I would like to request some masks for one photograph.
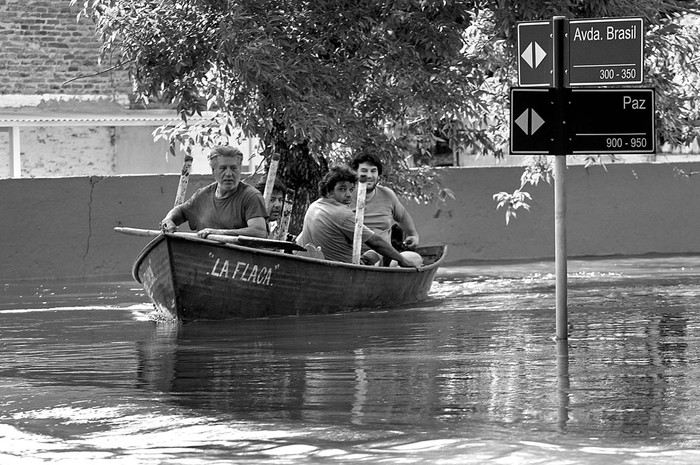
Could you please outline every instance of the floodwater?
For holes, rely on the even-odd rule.
[[[95,282],[18,282],[0,285],[0,463],[131,464],[325,463],[554,464],[696,464],[700,458],[700,256],[570,260],[569,265],[569,341],[555,343],[554,263],[490,263],[442,269],[426,302],[397,309],[316,316],[179,324],[149,321],[150,304],[137,284],[129,281]]]

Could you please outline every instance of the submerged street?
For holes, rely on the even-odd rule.
[[[700,329],[698,260],[697,256],[571,261],[569,269],[569,342],[563,351],[554,341],[554,280],[551,263],[500,263],[442,269],[427,302],[402,308],[318,316],[178,324],[149,321],[150,304],[137,284],[129,281],[80,283],[24,282],[3,285],[0,303],[2,413],[0,417],[0,459],[54,462],[167,463],[456,463],[696,463],[700,455],[700,403]]]

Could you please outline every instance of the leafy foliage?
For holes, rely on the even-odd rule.
[[[387,182],[400,193],[424,202],[449,196],[436,171],[429,166],[408,169],[415,154],[429,155],[438,140],[449,142],[451,150],[500,157],[505,154],[508,138],[508,88],[515,83],[515,24],[521,20],[548,19],[557,14],[569,17],[642,16],[647,24],[646,61],[648,84],[658,88],[661,140],[680,145],[698,135],[691,122],[698,119],[697,89],[699,37],[697,31],[679,21],[683,13],[699,6],[697,1],[667,0],[633,0],[603,1],[559,0],[544,2],[534,0],[210,0],[84,0],[81,14],[93,18],[106,55],[118,58],[130,71],[135,96],[144,106],[155,101],[176,107],[184,123],[161,130],[157,135],[188,150],[243,138],[258,137],[266,155],[280,153],[280,176],[297,194],[300,203],[314,200],[316,183],[330,164],[342,162],[359,150],[376,150],[384,157]],[[512,209],[527,208],[528,193],[518,190],[510,197],[499,197],[499,203]],[[216,115],[203,123],[192,124],[187,118],[211,109]],[[547,173],[544,161],[527,174],[528,183]]]
[[[643,18],[646,28],[644,58],[645,87],[656,88],[657,132],[657,145],[668,144],[675,147],[687,145],[700,137],[700,102],[697,97],[700,92],[700,62],[697,58],[700,48],[700,1],[631,0],[611,2],[607,1],[571,1],[541,2],[530,0],[525,1],[499,2],[503,7],[497,21],[503,27],[502,32],[507,36],[517,21],[526,20],[549,19],[553,16],[564,16],[570,19],[626,16]],[[535,185],[540,181],[551,182],[551,157],[540,156],[528,159],[519,187],[511,194],[501,192],[493,197],[498,203],[497,208],[506,208],[506,223],[516,217],[515,211],[520,208],[530,209],[523,190],[527,184]],[[614,155],[601,154],[585,157],[586,170],[594,166],[600,166],[605,170],[605,159],[614,163],[617,159]]]
[[[217,116],[206,124],[170,128],[163,136],[189,150],[196,144],[208,145],[229,137],[258,137],[268,154],[281,153],[284,179],[293,189],[313,185],[326,164],[345,160],[351,153],[373,147],[385,156],[390,177],[399,191],[425,201],[440,191],[436,176],[428,166],[403,177],[397,174],[409,172],[407,160],[416,150],[434,145],[436,128],[440,128],[455,147],[471,145],[485,151],[497,151],[481,116],[488,113],[488,98],[481,99],[481,87],[494,60],[482,50],[492,42],[478,29],[470,28],[477,10],[474,2],[430,0],[379,1],[363,0],[286,1],[282,0],[184,0],[172,3],[147,0],[86,0],[82,13],[94,19],[106,53],[117,57],[130,69],[136,97],[144,103],[154,99],[173,104],[184,119],[207,109],[217,110]],[[286,178],[300,169],[287,167],[292,162],[309,168],[296,179]],[[465,52],[465,38],[471,34],[475,43]],[[299,157],[310,158],[301,164]]]

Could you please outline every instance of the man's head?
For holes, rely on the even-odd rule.
[[[366,182],[367,191],[370,192],[374,190],[378,182],[383,170],[382,164],[378,156],[371,152],[362,152],[354,157],[350,164],[350,165],[357,173],[360,178],[365,180]]]
[[[275,179],[272,192],[270,199],[269,209],[268,213],[269,217],[269,221],[276,221],[281,217],[287,190],[286,185],[277,179]],[[259,191],[264,194],[266,184],[266,180],[262,179],[256,186]]]
[[[322,197],[334,199],[340,203],[350,205],[357,180],[358,180],[357,173],[347,166],[333,166],[319,183],[319,192]]]
[[[234,147],[228,146],[213,146],[208,158],[211,169],[219,188],[219,193],[223,194],[235,191],[240,182],[243,157],[241,151]]]

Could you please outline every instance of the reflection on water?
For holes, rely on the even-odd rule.
[[[18,291],[36,297],[37,284],[6,285],[0,303],[0,387],[3,391],[0,425],[0,461],[25,457],[48,462],[108,460],[112,463],[375,463],[696,463],[700,458],[700,356],[699,271],[697,256],[579,261],[569,263],[569,341],[554,343],[554,280],[551,263],[478,264],[442,270],[427,302],[392,310],[238,321],[157,324],[145,318],[151,308],[140,290],[130,283],[73,284],[49,298],[43,289],[58,287],[44,283],[40,298],[17,298]]]

